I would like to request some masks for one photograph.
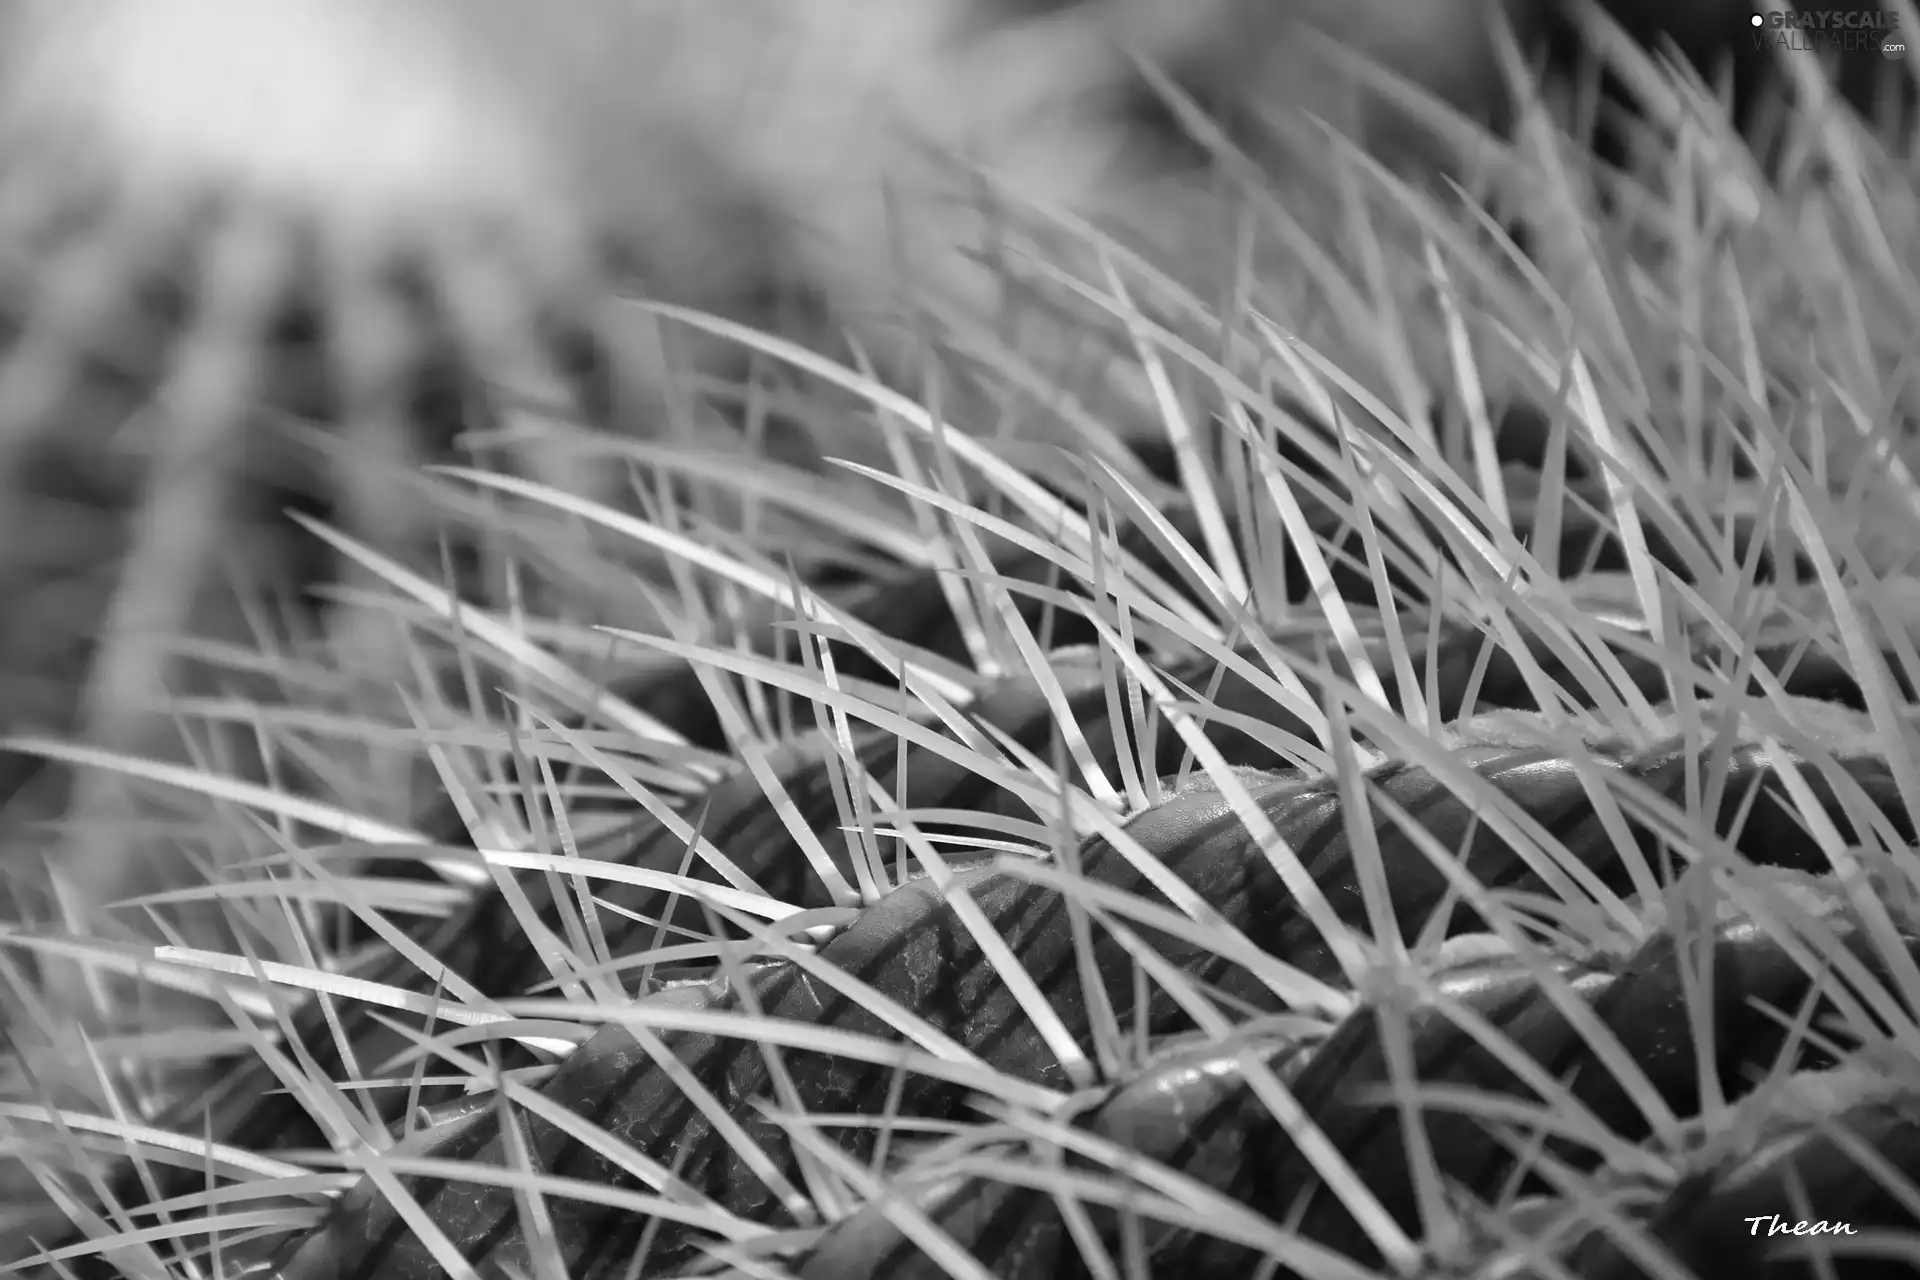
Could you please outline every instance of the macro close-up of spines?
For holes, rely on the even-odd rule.
[[[1657,1280],[1909,1276],[1920,1268],[1920,520],[1910,342],[1920,323],[1911,8],[1498,0],[594,0],[550,12],[509,0],[0,0],[0,1276],[160,1280],[779,1280]]]

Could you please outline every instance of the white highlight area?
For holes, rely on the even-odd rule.
[[[111,156],[160,170],[175,181],[217,180],[226,191],[239,184],[266,196],[347,216],[403,217],[427,207],[488,207],[541,190],[537,148],[516,113],[501,108],[512,93],[444,17],[444,6],[401,0],[70,0],[41,6],[29,21],[40,28],[13,76],[26,127],[77,132],[71,142],[106,146]]]

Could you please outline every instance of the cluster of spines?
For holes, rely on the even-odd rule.
[[[877,991],[1002,1078],[1057,1092],[1078,1082],[1058,1035],[1091,1057],[1094,1009],[1156,1040],[1192,1031],[1193,1007],[1161,988],[1140,1001],[1138,951],[1104,935],[1092,944],[1102,994],[1090,1000],[1066,898],[1045,877],[963,856],[948,864],[1052,1012],[1037,1017],[924,870],[867,908],[808,963],[776,958],[721,963],[717,979],[672,984],[669,1005],[737,1016],[778,1017],[885,1042],[902,1034],[862,998]],[[1423,767],[1386,761],[1368,772],[1365,786],[1381,803],[1370,824],[1402,938],[1444,937],[1486,924],[1390,815],[1407,812],[1490,893],[1521,896],[1589,878],[1604,893],[1628,893],[1632,861],[1662,847],[1657,819],[1635,829],[1644,850],[1620,850],[1596,803],[1592,766],[1680,806],[1704,772],[1721,776],[1720,809],[1706,831],[1755,864],[1817,872],[1825,856],[1784,793],[1777,759],[1736,722],[1720,745],[1680,735],[1554,743],[1543,722],[1527,717],[1461,727],[1465,764],[1545,831],[1565,865],[1539,868],[1479,818],[1485,797]],[[771,1081],[766,1047],[742,1037],[613,1024],[574,1050],[540,1093],[636,1149],[685,1213],[553,1200],[547,1229],[576,1274],[620,1275],[644,1248],[650,1275],[689,1266],[702,1235],[688,1223],[778,1221],[791,1214],[797,1143],[759,1109]],[[1211,931],[1204,944],[1148,927],[1143,935],[1166,967],[1238,1017],[1279,1014],[1270,974],[1223,941],[1220,929],[1324,992],[1351,978],[1324,921],[1305,909],[1215,784],[1202,774],[1129,821],[1126,837],[1204,901]],[[1212,731],[1247,795],[1297,856],[1341,930],[1369,928],[1348,803],[1338,780],[1303,777],[1242,729],[1249,721],[1284,727],[1287,709],[1251,685],[1213,682],[1218,704],[1242,714]],[[986,811],[1020,805],[992,780],[876,729],[845,751],[827,738],[792,746],[778,772],[806,825],[829,832],[841,818],[833,777],[857,766],[897,793],[903,810]],[[629,953],[658,928],[752,938],[754,926],[698,892],[721,881],[669,826],[647,819],[592,855],[664,874],[692,865],[686,891],[611,883],[601,893],[608,951]],[[762,787],[745,771],[721,780],[692,805],[701,835],[768,894],[798,907],[831,905]],[[434,1256],[372,1182],[343,1200],[309,1239],[257,1264],[289,1276],[433,1274]],[[835,1066],[822,1054],[784,1051],[780,1075],[808,1111],[846,1116],[876,1105],[920,1121],[956,1122],[970,1107],[965,1074],[895,1078],[887,1068]],[[979,1227],[972,1242],[995,1275],[1071,1270],[1085,1240],[1028,1220],[1043,1199],[974,1179],[915,1210]],[[499,891],[490,891],[420,941],[490,998],[509,998],[547,976]],[[1451,620],[1428,631],[1438,704],[1456,711],[1533,705],[1523,672],[1477,628]],[[505,1187],[429,1180],[407,1184],[429,1219],[471,1258],[513,1257],[528,1247],[515,1194]],[[1863,798],[1904,841],[1912,835],[1898,786],[1868,733],[1838,752],[1847,784],[1795,764],[1835,823],[1849,830]],[[909,1274],[940,1256],[890,1235],[896,1216],[876,1206],[831,1229],[796,1266],[818,1275],[865,1256],[872,1274]],[[248,1148],[293,1144],[308,1123],[292,1098],[260,1096],[265,1076],[244,1069],[230,1080],[215,1136]],[[526,1116],[514,1144],[548,1174],[644,1195],[644,1179],[544,1118]],[[440,1159],[511,1164],[491,1098],[446,1106],[403,1150]],[[1054,711],[1032,682],[1014,681],[974,703],[1010,741],[1038,755],[1059,731]],[[1830,656],[1784,640],[1760,645],[1757,664],[1788,689],[1860,701],[1850,673]],[[1124,852],[1097,838],[1073,859],[1081,881],[1173,909]],[[1084,681],[1067,703],[1105,770],[1147,745],[1112,725],[1100,683]],[[342,1008],[362,1064],[408,1048],[410,1037]],[[1097,1132],[1141,1129],[1125,1100],[1149,1085],[1122,1079],[1090,1123]],[[309,1056],[336,1070],[338,1028],[310,1009],[298,1023]],[[1641,969],[1592,964],[1582,990],[1661,991]],[[1554,998],[1524,965],[1458,980],[1520,991],[1550,1009]],[[1168,1258],[1244,1247],[1167,1229],[1152,1235]],[[1684,999],[1636,1031],[1678,1042],[1697,1031]],[[1206,686],[1217,658],[1168,659],[1167,669],[1188,686]],[[1305,663],[1325,656],[1326,632],[1307,626],[1283,634]],[[1187,745],[1169,732],[1142,763],[1161,772],[1177,767]],[[1281,1057],[1308,1082],[1327,1045],[1293,1044]],[[543,917],[556,911],[545,876],[523,875],[519,890]],[[374,979],[426,992],[434,983],[397,959]],[[1621,655],[1651,691],[1669,684],[1670,666]],[[1772,937],[1741,935],[1763,970],[1785,955]],[[1367,1249],[1334,1214],[1323,1230],[1342,1250]],[[1346,1044],[1372,1019],[1363,1004],[1326,1044]],[[872,1145],[884,1116],[841,1137],[855,1152]],[[689,1098],[672,1059],[704,1085],[705,1100]],[[822,985],[821,964],[850,982]]]

